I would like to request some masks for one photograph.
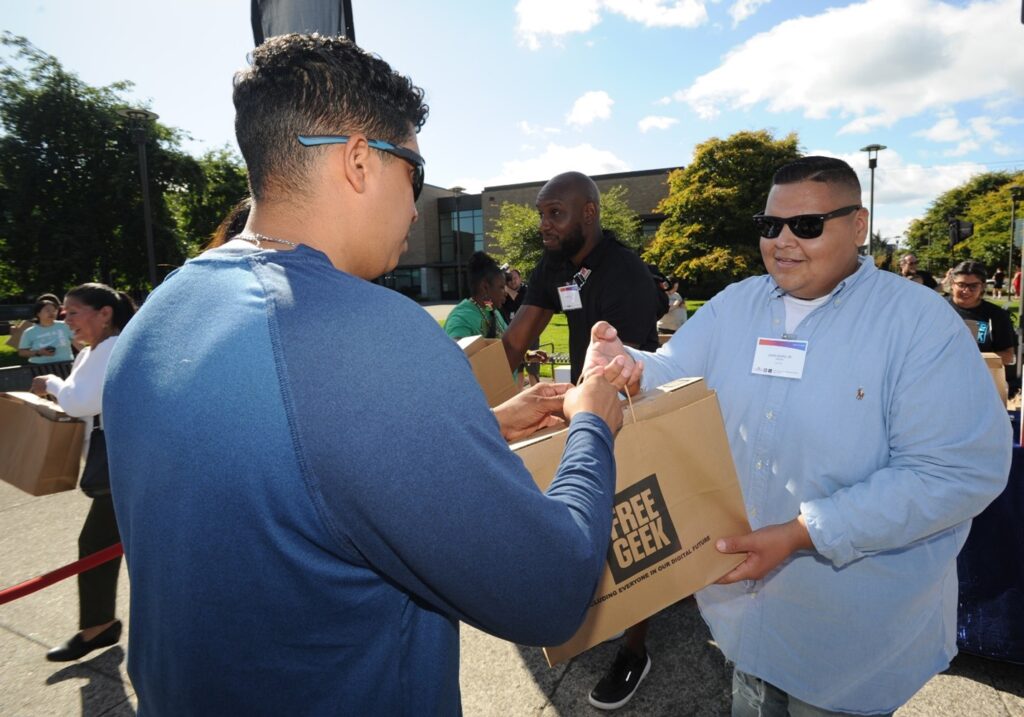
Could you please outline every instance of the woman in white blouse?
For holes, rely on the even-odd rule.
[[[118,335],[135,311],[134,302],[125,294],[99,283],[87,283],[72,289],[65,298],[66,322],[76,341],[87,345],[75,359],[70,375],[65,380],[52,374],[35,377],[32,386],[33,394],[54,396],[65,413],[86,420],[86,436],[90,435],[94,422],[101,412],[104,377],[111,352]],[[77,659],[98,648],[117,644],[123,626],[115,617],[117,580],[121,562],[119,558],[78,575],[81,631],[63,644],[46,653],[49,661],[68,661]],[[85,557],[120,541],[111,496],[95,497],[79,537],[79,557]]]

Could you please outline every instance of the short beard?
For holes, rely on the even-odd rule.
[[[558,249],[547,250],[553,258],[569,261],[583,248],[586,242],[581,225],[578,223],[573,232],[567,236],[562,240]]]

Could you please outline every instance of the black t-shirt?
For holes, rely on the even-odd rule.
[[[922,279],[923,285],[931,289],[936,289],[938,285],[934,277],[930,272],[924,270],[920,270],[915,273]]]
[[[989,302],[983,301],[976,307],[969,309],[960,308],[949,298],[949,303],[963,319],[978,322],[978,329],[976,339],[981,352],[998,352],[1012,347],[1016,344],[1014,331],[1009,313],[1003,309]]]
[[[607,321],[615,327],[622,341],[648,351],[658,349],[657,324],[657,288],[647,267],[637,254],[620,243],[610,231],[605,230],[603,238],[577,268],[569,261],[546,254],[532,273],[523,304],[563,313],[558,287],[574,283],[574,275],[587,273],[579,292],[582,308],[565,311],[569,330],[571,380],[575,384],[581,372],[593,325],[600,320]]]
[[[506,323],[510,324],[514,315],[519,309],[523,303],[529,286],[526,282],[522,282],[518,291],[515,299],[506,294],[505,300],[500,308],[500,311]]]

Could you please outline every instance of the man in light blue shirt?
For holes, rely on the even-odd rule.
[[[1010,464],[1011,429],[993,384],[963,323],[936,292],[877,269],[870,259],[857,256],[868,226],[857,177],[845,161],[808,156],[777,171],[764,213],[754,217],[767,274],[734,284],[712,299],[655,355],[624,348],[608,324],[594,326],[587,368],[625,353],[644,361],[643,388],[650,388],[681,376],[704,376],[718,394],[753,533],[718,541],[720,552],[747,553],[746,561],[697,596],[703,614],[725,656],[734,663],[733,715],[880,715],[894,712],[956,655],[957,556],[969,532],[971,519],[1004,489]]]

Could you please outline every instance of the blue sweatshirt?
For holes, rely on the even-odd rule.
[[[130,573],[132,595],[128,670],[139,699],[139,715],[270,714],[460,714],[458,620],[522,645],[559,644],[575,633],[594,594],[610,533],[614,471],[612,437],[604,422],[590,413],[574,418],[559,473],[546,495],[538,490],[519,458],[510,452],[461,351],[420,307],[399,294],[336,270],[322,253],[304,246],[289,252],[264,251],[234,242],[189,262],[156,290],[122,334],[109,364],[104,401],[112,490]]]

